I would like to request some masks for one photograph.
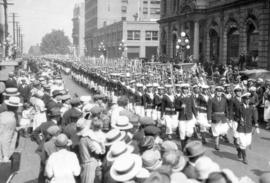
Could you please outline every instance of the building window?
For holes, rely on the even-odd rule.
[[[144,7],[143,10],[143,14],[148,14],[148,8]]]
[[[127,11],[127,7],[126,6],[122,6],[122,13],[126,13]]]
[[[159,15],[160,13],[160,8],[151,8],[150,10],[150,14],[153,15]]]
[[[128,0],[122,0],[122,3],[128,3]]]
[[[146,31],[145,34],[145,40],[152,40],[157,41],[158,39],[158,31]]]
[[[122,21],[126,21],[126,17],[122,17]]]
[[[143,4],[148,4],[148,2],[149,1],[145,0],[143,2]]]
[[[151,2],[149,3],[154,4],[160,4],[160,0],[151,0]]]
[[[127,39],[130,40],[140,40],[140,31],[138,30],[131,30],[127,32],[128,34],[127,38],[128,37]]]

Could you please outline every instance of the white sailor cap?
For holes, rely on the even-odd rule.
[[[249,98],[251,95],[251,93],[247,92],[245,93],[240,97],[243,98]]]
[[[143,87],[143,84],[141,83],[137,83],[136,86],[139,87]]]
[[[238,85],[237,84],[234,88],[234,91],[238,91],[243,89]]]

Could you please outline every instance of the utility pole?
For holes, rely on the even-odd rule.
[[[21,50],[20,48],[21,52],[21,55],[23,55],[23,45],[24,47],[23,43],[23,39],[24,35],[22,33],[20,37],[21,39],[20,40],[20,44]]]
[[[12,13],[12,18],[13,32],[13,44],[16,45],[16,20],[15,22],[16,14],[14,13]]]
[[[5,27],[4,25],[5,29],[4,34],[4,38],[6,43],[5,50],[5,58],[8,54],[8,49],[9,45],[7,44],[8,30],[8,22],[7,9],[9,5],[13,5],[13,3],[8,3],[7,0],[3,0],[3,3],[0,3],[0,5],[3,5],[4,9]]]
[[[16,40],[17,40],[16,44],[18,48],[20,46],[19,41],[19,32],[20,34],[19,30],[20,32],[19,28],[20,30],[19,23],[20,22],[16,22]]]

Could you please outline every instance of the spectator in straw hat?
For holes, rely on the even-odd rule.
[[[74,177],[80,175],[81,168],[80,167],[78,159],[75,153],[71,152],[67,150],[67,146],[70,144],[70,140],[68,138],[65,134],[59,134],[56,139],[55,144],[57,148],[57,152],[53,153],[49,158],[47,162],[45,170],[45,175],[51,180],[48,182],[55,183],[63,183],[61,182],[70,183],[74,183],[76,182]]]
[[[142,155],[143,167],[149,171],[150,172],[152,172],[156,170],[161,167],[162,163],[160,152],[157,150],[146,150]]]
[[[5,100],[5,104],[7,105],[7,111],[0,113],[0,161],[4,161],[5,162],[9,161],[10,156],[13,154],[15,148],[16,138],[15,133],[16,135],[16,128],[17,120],[16,113],[19,106],[23,106],[20,102],[20,98],[18,97],[11,97],[7,100]]]
[[[220,171],[219,165],[211,160],[209,157],[203,156],[205,157],[202,157],[196,161],[195,165],[195,169],[198,176],[197,179],[202,182],[206,180],[211,173]]]
[[[142,168],[142,160],[140,156],[133,154],[127,154],[129,155],[124,155],[115,160],[110,170],[110,174],[113,180],[114,180],[118,182],[125,182],[134,180],[137,174],[139,174]]]

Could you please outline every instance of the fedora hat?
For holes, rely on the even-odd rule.
[[[6,88],[4,93],[3,94],[3,95],[8,96],[16,96],[20,95],[20,91],[19,93],[17,88]]]
[[[160,152],[156,150],[149,150],[145,151],[142,155],[142,157],[143,167],[148,170],[151,171],[157,170],[162,164]]]
[[[128,154],[120,157],[115,160],[110,170],[110,174],[113,179],[118,182],[123,182],[131,180],[141,171],[142,167],[142,160],[140,156],[133,154]]]
[[[58,147],[66,147],[72,145],[72,141],[68,139],[68,137],[64,134],[62,133],[58,135],[55,142],[55,146]]]
[[[110,148],[110,149],[107,154],[106,159],[110,162],[114,161],[117,157],[118,158],[123,155],[127,154],[131,154],[134,150],[133,146],[127,145],[125,142],[121,141],[117,141],[119,142],[115,142]]]
[[[121,131],[118,129],[113,129],[107,133],[105,139],[105,145],[108,146],[109,146],[116,142],[123,140],[125,138],[126,134],[125,132]]]
[[[126,116],[118,116],[117,120],[115,124],[112,124],[112,128],[115,128],[121,130],[128,130],[133,128],[133,125],[129,122],[129,118]]]
[[[185,156],[189,158],[196,157],[201,155],[204,154],[205,150],[203,147],[202,143],[199,141],[192,141],[188,143],[184,149]]]
[[[11,106],[18,107],[23,105],[24,104],[20,103],[20,98],[18,97],[12,96],[7,100],[5,100],[5,104],[9,106]]]
[[[169,152],[165,152],[163,156],[163,163],[166,164],[171,165],[172,167],[172,171],[175,172],[181,172],[185,166],[186,165],[186,161],[183,155],[180,151],[167,151]]]

